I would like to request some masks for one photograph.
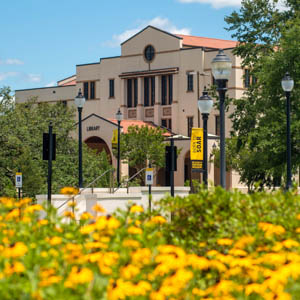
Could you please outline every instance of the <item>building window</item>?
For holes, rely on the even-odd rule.
[[[87,82],[84,82],[83,85],[83,93],[86,100],[90,100],[95,99],[95,81],[91,81]]]
[[[167,129],[171,130],[172,128],[172,120],[170,119],[162,119],[161,122],[161,126]]]
[[[154,76],[149,78],[151,78],[151,106],[154,106],[155,102],[155,78]]]
[[[161,99],[162,103],[160,104],[165,105],[172,104],[173,98],[173,75],[162,75],[161,78]]]
[[[218,136],[220,136],[220,117],[221,116],[217,115],[215,117],[215,134]]]
[[[114,79],[109,79],[109,98],[114,98]]]
[[[127,107],[136,107],[138,102],[138,85],[137,78],[133,78],[135,79],[127,79]]]
[[[84,88],[83,86],[84,92],[84,96],[86,100],[89,99],[89,82],[84,82]]]
[[[153,106],[155,101],[155,77],[145,77],[144,80],[144,106]]]
[[[193,91],[193,74],[188,73],[187,76],[187,91]]]
[[[249,88],[250,86],[250,71],[249,69],[245,69],[244,76],[244,86],[245,88]]]
[[[133,79],[134,89],[134,107],[137,107],[138,101],[138,82],[137,78],[135,78]]]
[[[90,99],[95,99],[95,82],[93,81],[94,82],[90,82]]]
[[[191,137],[191,134],[193,126],[193,117],[187,117],[187,133],[188,137]]]
[[[155,50],[154,50],[153,46],[149,45],[145,48],[144,55],[145,59],[149,62],[151,62],[153,59],[155,54]]]
[[[149,77],[145,77],[144,80],[144,106],[149,106]]]

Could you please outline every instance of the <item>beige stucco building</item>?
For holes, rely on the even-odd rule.
[[[44,88],[21,90],[16,90],[16,102],[23,102],[34,96],[38,96],[38,102],[54,102],[61,101],[68,106],[73,106],[75,97],[81,87],[86,100],[83,110],[83,118],[90,116],[83,124],[83,140],[93,147],[104,147],[111,157],[115,166],[117,160],[113,157],[111,146],[112,133],[115,128],[115,115],[120,107],[124,117],[122,124],[124,130],[131,124],[143,124],[143,122],[150,122],[155,125],[167,127],[172,133],[189,136],[191,127],[202,127],[202,120],[198,110],[197,100],[206,86],[212,85],[211,62],[221,47],[232,61],[232,69],[231,76],[228,82],[228,95],[233,98],[240,98],[248,81],[243,78],[244,73],[242,68],[240,59],[232,54],[232,49],[236,46],[236,42],[216,39],[181,35],[174,35],[156,28],[149,26],[121,44],[121,55],[117,57],[101,58],[99,62],[77,65],[75,75],[58,82],[57,86]],[[184,185],[185,181],[191,178],[200,178],[199,172],[191,174],[189,156],[190,141],[186,140],[174,142],[181,150],[177,163],[178,169],[175,173],[175,185]],[[208,131],[211,137],[208,142],[208,157],[209,159],[213,143],[218,145],[219,123],[219,111],[214,109],[209,116]],[[212,183],[219,184],[219,172],[214,166],[209,162],[208,177]],[[227,172],[227,187],[235,187],[239,185],[237,173]],[[164,170],[159,170],[155,180],[157,185],[166,185]],[[226,135],[228,136],[231,125],[229,119],[226,119]],[[122,175],[128,175],[128,169],[127,165],[122,165]]]

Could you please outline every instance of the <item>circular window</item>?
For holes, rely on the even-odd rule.
[[[155,50],[154,50],[153,46],[150,45],[146,47],[144,52],[144,56],[147,61],[149,62],[153,60],[155,54]]]

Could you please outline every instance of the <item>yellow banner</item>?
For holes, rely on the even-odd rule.
[[[117,147],[118,139],[118,129],[114,129],[113,131],[112,142],[111,140],[112,146],[113,148]]]
[[[193,160],[203,160],[203,128],[192,128],[191,140],[190,151],[190,159]]]

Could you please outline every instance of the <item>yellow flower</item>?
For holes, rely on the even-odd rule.
[[[300,214],[298,214],[296,218],[299,220],[300,220]]]
[[[112,229],[111,230],[119,228],[120,224],[120,221],[113,217],[110,217],[107,222],[107,225],[108,229]]]
[[[64,284],[66,288],[67,287],[70,288],[74,287],[74,285],[78,284],[82,284],[91,282],[93,279],[93,272],[89,269],[85,267],[81,269],[80,270],[77,266],[73,266],[71,271],[67,279]]]
[[[54,246],[60,244],[61,244],[62,240],[62,238],[57,236],[53,237],[49,240],[50,245]]]
[[[38,221],[38,224],[42,226],[42,225],[46,225],[50,222],[46,219],[42,219]]]
[[[60,276],[50,276],[45,279],[41,280],[39,284],[40,287],[46,287],[57,283],[61,281],[62,279],[62,277]]]
[[[241,249],[245,247],[246,245],[251,244],[255,241],[255,238],[251,236],[243,236],[235,243],[234,248],[239,248]]]
[[[134,234],[142,234],[143,232],[141,228],[133,226],[130,226],[127,231],[128,231],[128,233],[136,235]]]
[[[295,229],[296,233],[300,233],[300,227],[298,227],[297,229],[296,227],[296,231]]]
[[[79,189],[78,188],[70,187],[65,187],[63,188],[62,188],[60,192],[62,193],[60,194],[69,195],[77,195],[79,193]]]
[[[243,250],[239,249],[238,249],[232,248],[234,249],[230,249],[228,253],[231,255],[236,256],[247,256],[247,252]]]
[[[12,264],[6,263],[5,264],[4,273],[9,276],[13,274],[14,273],[21,273],[25,271],[25,269],[24,265],[20,262],[17,261]]]
[[[17,208],[14,209],[7,214],[5,218],[6,220],[10,220],[15,218],[19,218],[20,214],[20,210]]]
[[[64,214],[64,216],[72,219],[75,219],[75,216],[73,212],[69,211],[65,211]]]
[[[201,242],[197,245],[201,248],[202,248],[206,246],[206,242]]]
[[[85,247],[88,249],[94,249],[98,248],[107,249],[108,247],[108,245],[104,243],[100,242],[89,242],[85,244]]]
[[[92,216],[89,212],[85,212],[81,214],[80,219],[83,220],[87,220],[95,218],[93,216],[93,214]]]
[[[276,225],[269,223],[260,222],[258,225],[259,228],[263,231],[265,232],[265,236],[268,237],[272,236],[273,234],[277,235],[281,235],[281,234],[285,233],[285,229],[280,225]]]
[[[131,213],[143,212],[144,210],[145,209],[141,206],[137,205],[133,205],[132,207],[131,205],[130,212]]]
[[[70,201],[67,203],[69,207],[75,207],[76,205],[76,201]]]
[[[160,292],[151,292],[150,296],[150,300],[164,300],[167,298]]]
[[[7,248],[4,249],[4,251],[3,255],[8,258],[15,258],[23,256],[28,252],[28,248],[27,247],[24,243],[20,242],[17,242],[14,246]]]
[[[43,210],[43,207],[39,204],[34,204],[36,205],[32,205],[25,208],[24,211],[25,215],[27,213],[35,213],[33,212]]]
[[[167,222],[167,220],[162,216],[155,216],[151,218],[150,222],[154,223],[155,224],[163,224]]]
[[[126,239],[128,240],[124,240],[122,244],[124,246],[122,247],[136,248],[140,247],[140,243],[138,241],[130,239]]]
[[[151,250],[148,248],[139,248],[141,249],[137,249],[134,253],[133,251],[131,254],[132,263],[139,266],[142,265],[146,265],[150,263],[151,261]]]
[[[137,266],[130,264],[126,266],[122,268],[121,267],[120,273],[123,278],[127,280],[131,280],[132,279],[137,275],[140,273],[140,268],[137,267]]]
[[[291,239],[286,239],[288,240],[284,240],[282,243],[284,247],[289,249],[295,247],[299,247],[300,244],[296,241]]]
[[[101,213],[105,213],[106,211],[101,205],[97,204],[95,205],[94,205],[92,209],[97,212]]]
[[[223,239],[219,239],[217,242],[217,244],[221,245],[225,245],[228,246],[232,244],[233,242],[233,240],[226,238],[221,238]]]
[[[81,234],[86,235],[84,234],[88,234],[94,231],[95,231],[96,227],[96,225],[94,224],[89,224],[87,225],[86,225],[80,228],[80,230]]]

